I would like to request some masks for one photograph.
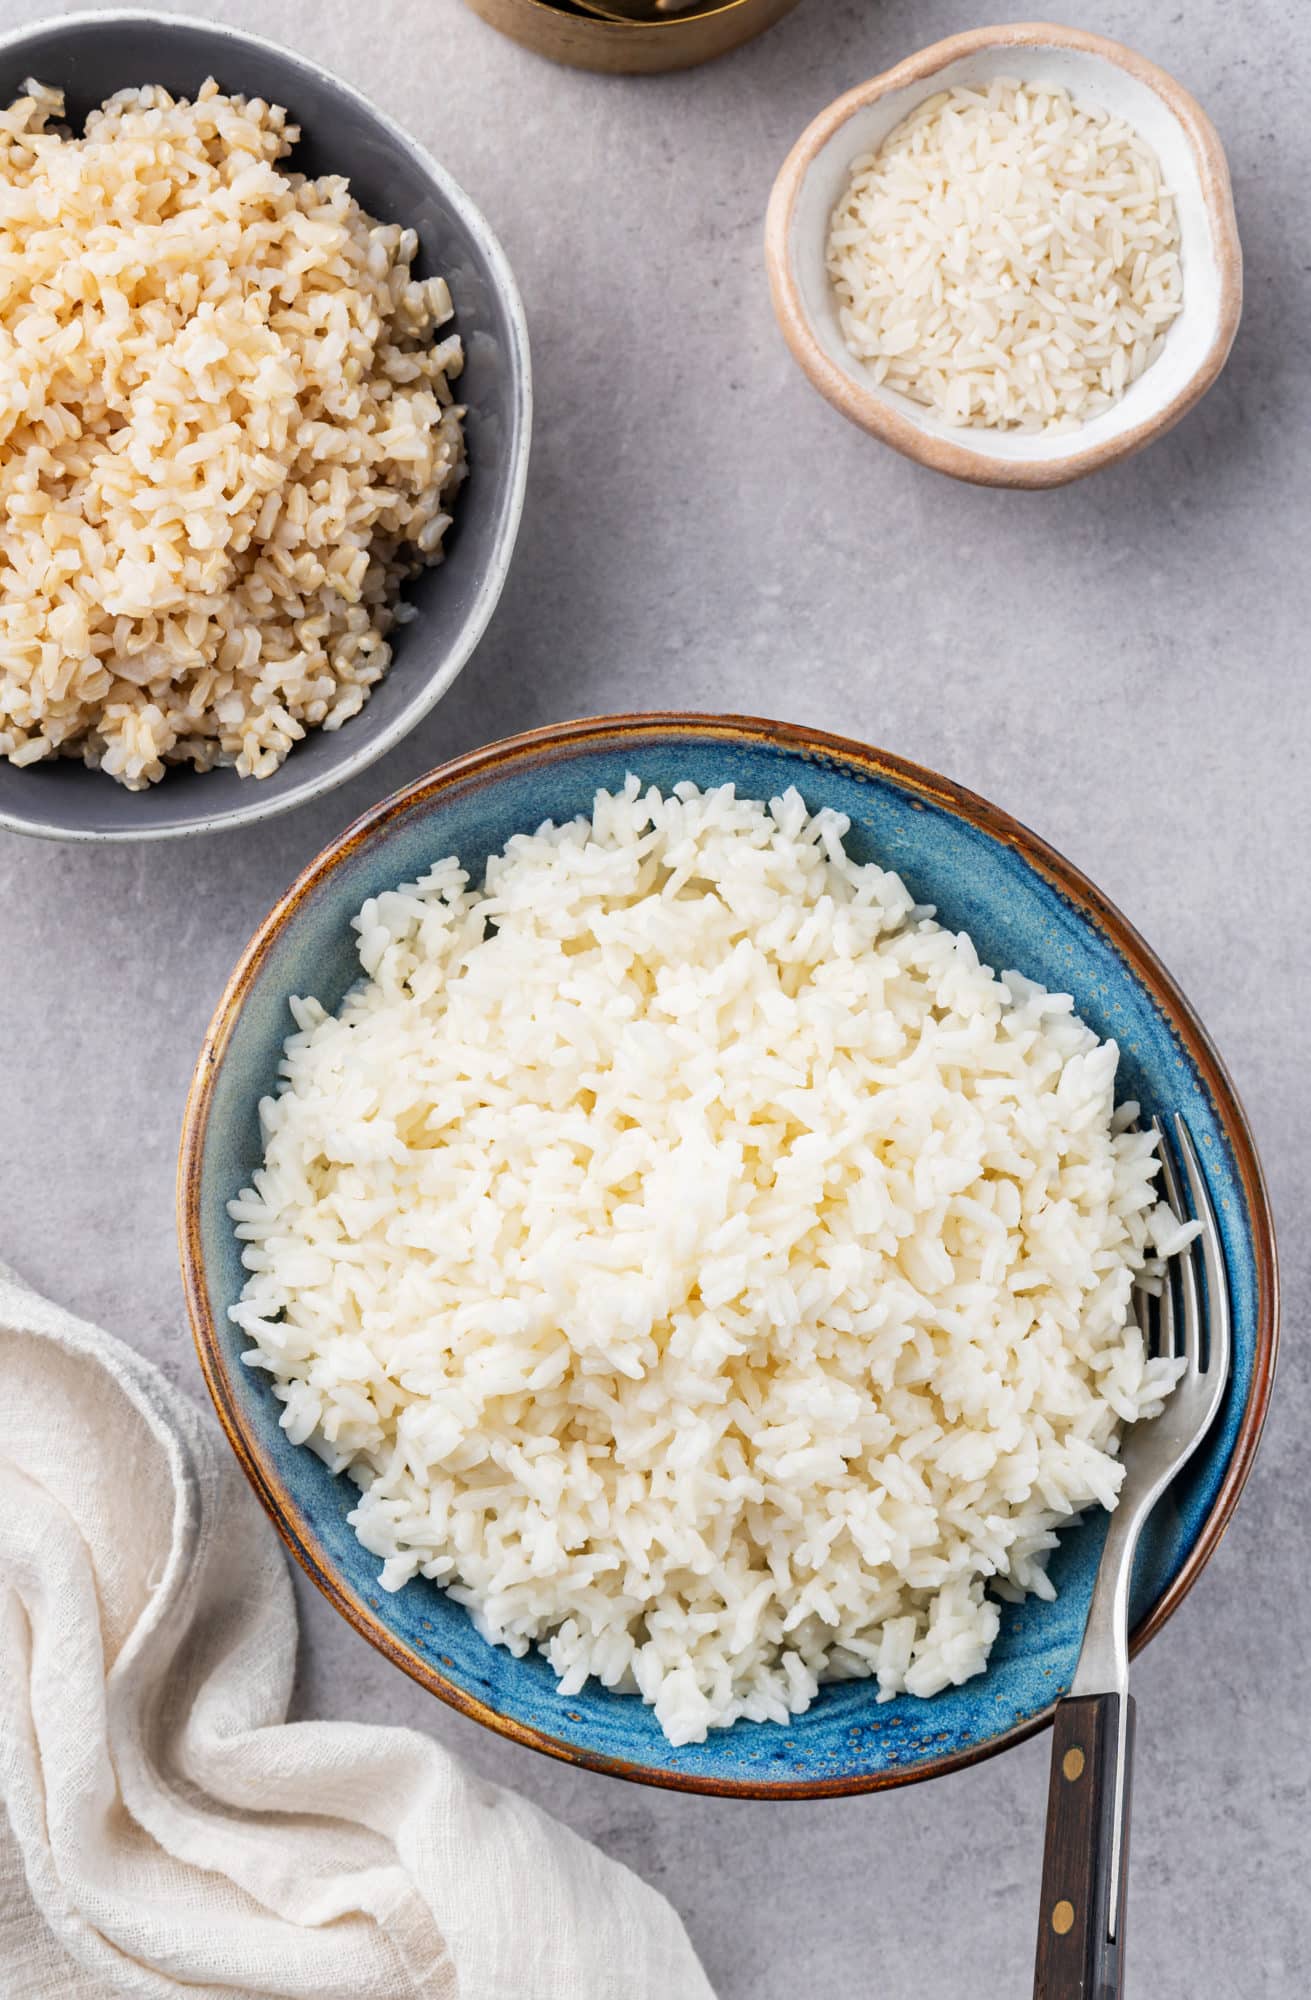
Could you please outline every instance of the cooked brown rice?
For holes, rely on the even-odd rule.
[[[416,233],[368,217],[340,176],[309,180],[278,166],[299,135],[280,106],[223,95],[211,79],[191,103],[154,86],[119,93],[88,117],[82,138],[58,130],[63,94],[30,81],[0,123],[0,753],[21,765],[59,754],[81,757],[136,790],[162,777],[166,763],[233,764],[243,776],[267,777],[312,725],[333,729],[357,712],[388,665],[402,579],[440,556],[450,500],[465,471],[462,415],[449,386],[463,364],[459,337],[433,338],[453,309],[444,279],[413,280]]]

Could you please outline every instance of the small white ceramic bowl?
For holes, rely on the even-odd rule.
[[[1038,22],[975,30],[937,43],[836,100],[810,124],[789,155],[773,188],[766,223],[766,259],[775,311],[792,353],[814,385],[848,418],[904,454],[960,479],[993,486],[1048,487],[1068,482],[1132,454],[1171,427],[1198,401],[1220,373],[1235,337],[1242,306],[1242,261],[1226,160],[1217,133],[1195,100],[1165,72],[1121,44],[1073,29]],[[985,84],[999,75],[1054,86],[1125,119],[1154,149],[1177,200],[1182,243],[1183,303],[1158,356],[1116,404],[1072,432],[1048,434],[953,426],[896,391],[878,384],[845,345],[825,260],[829,221],[856,157],[877,147],[927,96],[959,84]]]

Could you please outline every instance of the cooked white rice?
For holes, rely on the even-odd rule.
[[[592,818],[513,839],[476,890],[453,858],[364,906],[355,922],[363,977],[336,1016],[297,998],[278,1093],[261,1104],[266,1161],[231,1209],[250,1276],[232,1315],[253,1342],[245,1360],[271,1373],[285,1428],[364,1489],[351,1519],[392,1591],[421,1571],[468,1605],[481,1632],[518,1654],[539,1641],[568,1693],[589,1678],[640,1692],[676,1744],[743,1716],[781,1721],[807,1707],[821,1679],[876,1674],[882,1695],[927,1695],[982,1671],[998,1626],[998,1593],[1053,1595],[1043,1568],[1061,1522],[1118,1496],[1118,1427],[1156,1410],[1179,1365],[1146,1357],[1129,1296],[1155,1236],[1178,1231],[1153,1194],[1154,1142],[1113,1099],[1117,1052],[1074,1018],[1071,1000],[981,965],[968,937],[942,929],[893,874],[846,858],[842,815],[808,811],[795,790],[765,805],[683,784],[668,798],[630,779],[621,795],[597,794]]]
[[[831,221],[827,257],[845,342],[878,382],[929,408],[951,425],[1067,431],[1111,406],[1153,361],[1182,302],[1180,235],[1174,202],[1153,149],[1128,124],[1057,89],[1000,77],[985,88],[955,87],[927,98],[874,152],[858,157]]]
[[[335,728],[358,711],[387,666],[401,580],[440,557],[448,505],[465,468],[461,416],[449,386],[463,364],[459,338],[433,339],[452,307],[444,279],[412,280],[415,232],[371,220],[337,176],[310,181],[277,166],[299,135],[279,106],[222,95],[210,80],[192,104],[156,87],[121,92],[88,117],[83,137],[60,134],[63,94],[35,83],[0,119],[0,753],[22,766],[56,754],[83,758],[134,790],[162,777],[166,763],[233,764],[242,776],[267,777],[309,727]]]

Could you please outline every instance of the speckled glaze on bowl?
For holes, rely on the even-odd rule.
[[[308,174],[346,174],[356,197],[373,216],[415,228],[420,238],[415,273],[447,275],[467,360],[457,391],[469,407],[465,425],[471,473],[457,496],[443,563],[415,577],[405,592],[418,615],[395,633],[393,663],[359,714],[334,731],[312,729],[269,779],[241,779],[230,768],[203,773],[177,766],[146,791],[134,793],[70,758],[19,768],[0,757],[0,828],[61,840],[130,841],[203,833],[268,817],[333,789],[395,746],[449,689],[486,630],[508,573],[522,509],[532,418],[531,367],[522,303],[505,255],[481,213],[445,171],[397,125],[356,91],[303,57],[237,30],[164,14],[116,11],[46,20],[0,38],[0,104],[9,105],[29,76],[65,89],[74,125],[114,90],[154,83],[191,97],[211,73],[225,90],[281,102],[303,131],[287,165]]]
[[[1246,1120],[1218,1057],[1180,992],[1122,916],[1073,867],[1002,812],[939,777],[881,752],[795,727],[740,718],[660,715],[578,721],[535,732],[466,756],[383,802],[319,856],[266,919],[236,968],[205,1039],[188,1104],[179,1163],[179,1234],[188,1305],[206,1379],[233,1448],[294,1553],[335,1606],[389,1658],[453,1706],[520,1742],[613,1775],[690,1790],[758,1797],[797,1797],[865,1790],[934,1776],[1008,1745],[1037,1728],[1070,1682],[1103,1535],[1104,1515],[1067,1532],[1051,1566],[1058,1600],[1003,1608],[1001,1632],[986,1674],[926,1702],[903,1696],[880,1707],[872,1681],[832,1684],[788,1727],[739,1722],[699,1745],[672,1748],[641,1700],[592,1687],[564,1698],[537,1652],[519,1660],[480,1639],[465,1611],[422,1578],[389,1596],[345,1519],[356,1489],[281,1432],[267,1379],[240,1364],[243,1337],[226,1316],[244,1278],[225,1206],[260,1161],[257,1102],[273,1085],[292,992],[336,1006],[357,974],[348,922],[363,901],[454,852],[475,874],[511,834],[589,811],[597,787],[618,787],[629,771],[665,788],[688,777],[704,787],[732,780],[743,795],[767,798],[795,784],[812,809],[827,804],[851,818],[850,851],[894,867],[947,924],[968,929],[987,962],[1017,968],[1073,995],[1084,1019],[1122,1045],[1121,1095],[1139,1098],[1147,1113],[1183,1110],[1198,1141],[1221,1223],[1234,1311],[1236,1368],[1215,1431],[1157,1511],[1138,1561],[1132,1605],[1136,1645],[1144,1644],[1179,1603],[1216,1545],[1252,1463],[1270,1393],[1276,1348],[1277,1286],[1274,1238],[1262,1176]]]

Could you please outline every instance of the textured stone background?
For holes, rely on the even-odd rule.
[[[37,1284],[136,1343],[197,1395],[203,1393],[182,1311],[173,1240],[173,1158],[187,1076],[215,997],[251,927],[318,846],[378,796],[476,742],[572,714],[660,705],[772,712],[867,738],[948,772],[1018,814],[1081,864],[1153,942],[1211,1026],[1253,1117],[1283,1229],[1286,1340],[1273,1414],[1255,1474],[1228,1537],[1190,1600],[1141,1661],[1129,1959],[1132,1992],[1156,2000],[1224,2000],[1307,1991],[1311,1625],[1303,1558],[1311,1388],[1302,1334],[1309,1289],[1306,1019],[1311,926],[1307,663],[1311,266],[1305,143],[1311,16],[1296,0],[1086,4],[1080,23],[1133,41],[1196,90],[1229,147],[1247,263],[1247,313],[1229,369],[1204,405],[1144,457],[1063,492],[1031,496],[965,489],[904,463],[843,424],[794,371],[773,325],[761,267],[760,222],[772,175],[803,123],[835,93],[944,33],[1023,10],[932,0],[812,0],[756,46],[700,73],[655,80],[607,80],[555,69],[499,39],[453,0],[217,0],[194,8],[302,47],[373,95],[426,142],[487,211],[521,279],[534,345],[539,415],[520,552],[492,633],[448,699],[398,751],[348,789],[271,825],[199,843],[90,851],[0,836],[0,1252]],[[714,1802],[617,1785],[514,1749],[444,1710],[382,1661],[306,1587],[301,1711],[387,1719],[432,1731],[486,1772],[529,1793],[666,1890],[682,1913],[724,2000],[850,1995],[997,2000],[1029,1991],[1046,1776],[1045,1739],[951,1780],[885,1797],[785,1806]],[[2,28],[41,10],[0,0]]]

